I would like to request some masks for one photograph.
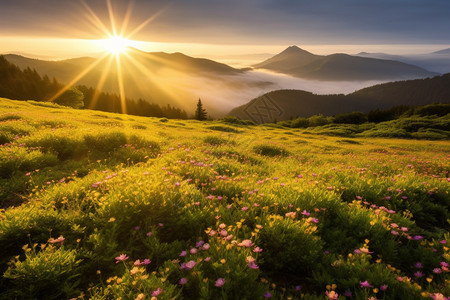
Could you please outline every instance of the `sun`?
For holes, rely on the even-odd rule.
[[[121,36],[113,36],[107,39],[101,40],[101,43],[105,50],[113,54],[116,54],[125,53],[128,47],[133,43],[129,40]]]

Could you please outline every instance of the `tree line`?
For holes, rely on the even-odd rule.
[[[42,77],[34,70],[27,68],[22,70],[17,66],[7,61],[5,57],[0,55],[0,97],[3,97],[18,100],[24,100],[47,101],[54,95],[64,88],[64,85],[56,80],[55,78],[51,79],[46,75]],[[117,94],[111,93],[100,92],[91,87],[81,85],[71,88],[54,101],[57,103],[68,105],[67,101],[75,101],[74,107],[90,109],[116,113],[123,113],[121,99]],[[187,119],[188,116],[185,110],[169,105],[164,106],[146,101],[142,99],[135,100],[126,98],[124,104],[127,114],[151,117],[161,117],[181,119]],[[82,102],[80,107],[79,97],[82,92]]]

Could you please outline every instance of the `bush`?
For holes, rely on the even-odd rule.
[[[239,133],[242,132],[238,130],[231,127],[223,126],[210,126],[206,128],[208,129],[218,131],[228,132],[235,133]]]
[[[55,103],[60,105],[72,107],[77,109],[78,108],[82,108],[84,105],[84,94],[79,90],[77,88],[71,87],[64,92],[58,97],[54,100]]]
[[[265,156],[273,157],[276,156],[285,156],[289,155],[289,152],[283,148],[278,146],[272,145],[257,145],[253,147],[255,153]]]
[[[206,143],[213,145],[220,145],[228,143],[226,142],[228,141],[220,137],[216,136],[207,136],[202,140]]]
[[[49,245],[45,245],[43,251],[37,251],[37,243],[31,248],[25,248],[25,261],[15,260],[4,274],[4,277],[10,281],[9,284],[15,287],[14,294],[9,296],[14,298],[31,299],[46,299],[69,298],[79,295],[77,288],[81,274],[79,267],[81,260],[77,259],[76,250],[65,250],[61,247]]]

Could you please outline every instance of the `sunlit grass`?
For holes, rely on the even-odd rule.
[[[0,99],[0,132],[6,133],[0,152],[0,197],[3,210],[0,214],[0,269],[3,274],[0,285],[9,298],[74,298],[84,294],[94,298],[114,298],[133,299],[156,293],[158,298],[219,299],[261,298],[269,293],[275,298],[294,298],[324,299],[326,291],[342,295],[350,291],[356,299],[366,299],[371,296],[388,299],[416,299],[431,293],[448,293],[446,264],[449,260],[448,226],[449,212],[448,156],[450,145],[449,141],[424,141],[371,138],[346,138],[302,133],[302,130],[226,123],[221,121],[205,122],[160,119],[64,108],[54,104]],[[366,280],[373,288],[360,287]]]

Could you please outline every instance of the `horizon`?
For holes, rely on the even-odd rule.
[[[440,0],[430,4],[420,0],[410,1],[407,6],[403,1],[368,1],[344,0],[338,5],[331,0],[320,3],[297,1],[249,1],[245,3],[230,1],[224,3],[216,1],[194,0],[187,4],[177,0],[160,3],[139,0],[131,1],[103,0],[85,1],[53,0],[19,0],[12,3],[0,3],[0,9],[5,13],[0,23],[0,53],[22,53],[35,58],[51,60],[100,55],[105,50],[100,41],[114,35],[126,36],[135,48],[147,52],[180,52],[190,56],[201,57],[226,61],[229,56],[244,56],[262,54],[275,55],[293,44],[312,53],[322,55],[337,53],[356,54],[360,52],[383,53],[398,55],[412,55],[425,54],[449,48],[450,44],[447,34],[450,30],[450,22],[444,13],[450,9],[450,3]]]

